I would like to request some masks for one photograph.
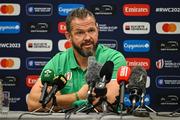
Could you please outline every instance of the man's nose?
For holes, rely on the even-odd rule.
[[[91,35],[87,32],[85,32],[85,34],[84,39],[85,39],[89,40],[91,37]]]

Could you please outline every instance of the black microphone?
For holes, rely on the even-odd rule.
[[[88,86],[89,84],[88,96],[88,100],[91,104],[93,100],[92,93],[93,89],[95,86],[96,82],[100,80],[99,71],[101,70],[102,66],[102,65],[97,62],[94,56],[89,56],[88,59],[88,64],[87,71],[85,76]]]
[[[45,98],[47,95],[47,88],[50,84],[51,86],[53,81],[54,75],[54,71],[50,69],[45,69],[42,73],[41,77],[41,81],[43,85],[43,87],[41,91],[41,94],[39,102],[42,103],[44,102]]]
[[[100,77],[101,77],[100,81],[97,82],[95,86],[94,92],[96,93],[96,97],[105,96],[107,92],[106,84],[110,82],[112,76],[114,65],[115,64],[111,61],[107,61],[102,67],[100,71]]]
[[[132,103],[132,108],[134,109],[136,105],[137,101],[139,101],[141,98],[142,94],[145,94],[146,90],[146,86],[147,74],[146,70],[142,67],[141,66],[137,66],[133,68],[131,72],[131,74],[129,80],[128,89],[130,96],[129,94],[129,98]]]
[[[66,86],[67,80],[65,77],[66,76],[60,75],[58,76],[53,79],[53,83],[52,88],[48,95],[45,99],[44,104],[46,105],[51,99],[51,98],[55,97],[55,95],[57,91],[62,89],[63,87],[64,89],[65,84]]]

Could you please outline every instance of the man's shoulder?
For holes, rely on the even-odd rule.
[[[100,45],[99,43],[98,47],[97,51],[98,49],[97,53],[100,54],[104,54],[108,55],[109,54],[109,55],[112,54],[120,54],[122,53],[114,49],[108,47],[101,44]],[[108,54],[107,54],[107,53],[108,53]]]
[[[61,58],[62,59],[68,57],[71,53],[72,51],[70,47],[69,49],[68,49],[65,51],[61,51],[55,54],[57,55],[53,56],[56,58]]]

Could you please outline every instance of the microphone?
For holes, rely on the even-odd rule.
[[[95,86],[96,82],[100,80],[100,78],[99,73],[102,67],[102,65],[96,62],[96,60],[94,56],[89,56],[88,59],[88,64],[87,71],[85,76],[88,86],[89,84],[88,96],[88,100],[91,104],[93,100],[93,98],[92,93],[93,89]]]
[[[110,82],[112,76],[114,65],[115,64],[111,61],[107,61],[102,67],[100,71],[100,77],[101,77],[100,81],[97,82],[95,86],[94,92],[96,93],[96,97],[105,96],[107,92],[106,84]]]
[[[65,76],[61,75],[57,76],[53,79],[53,81],[52,88],[48,95],[45,99],[44,104],[46,105],[51,99],[52,98],[54,97],[57,91],[62,89],[62,87],[63,89],[67,82],[67,78],[66,80]]]
[[[119,90],[120,98],[119,96],[120,101],[118,101],[118,105],[120,102],[120,104],[121,112],[124,106],[124,98],[125,90],[125,86],[128,82],[129,77],[131,73],[131,69],[129,67],[125,66],[121,66],[118,70],[117,75],[117,81],[120,86],[118,87],[120,87]]]
[[[132,103],[132,108],[134,109],[136,105],[137,101],[139,101],[142,95],[145,94],[146,90],[146,86],[147,74],[146,70],[142,67],[141,66],[137,66],[133,68],[129,79],[128,89],[129,93],[130,93],[129,98]]]
[[[41,81],[43,85],[43,87],[41,91],[41,94],[39,102],[42,103],[44,102],[45,98],[47,95],[47,87],[48,85],[52,85],[52,81],[54,77],[54,71],[50,69],[45,69],[42,73],[41,77]]]

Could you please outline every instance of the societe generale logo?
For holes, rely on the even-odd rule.
[[[58,32],[64,34],[66,31],[66,23],[64,22],[59,22],[58,25]]]
[[[60,41],[59,39],[58,45],[59,51],[65,51],[72,46],[70,41],[65,39],[61,39]]]
[[[39,77],[39,75],[28,75],[26,78],[26,86],[30,88],[35,84]]]
[[[53,45],[52,40],[46,39],[30,39],[26,41],[26,47],[27,51],[32,52],[48,52],[52,51],[52,49]]]
[[[150,31],[150,26],[149,22],[126,22],[124,23],[123,24],[123,29],[124,33],[129,34],[148,34]]]
[[[0,69],[5,70],[16,70],[20,68],[20,58],[14,57],[0,57]]]
[[[18,4],[4,3],[0,3],[0,16],[18,16],[20,13],[20,5]]]
[[[139,66],[137,65],[144,67],[144,69],[149,70],[150,68],[150,59],[148,58],[126,58],[127,64],[127,66],[132,67]]]
[[[157,33],[162,34],[180,34],[180,22],[158,22],[156,25],[156,29]]]
[[[150,13],[150,8],[149,4],[127,4],[123,5],[123,14],[126,16],[148,16]]]

